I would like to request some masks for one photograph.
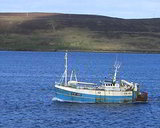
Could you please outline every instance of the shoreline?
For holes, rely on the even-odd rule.
[[[64,51],[73,52],[85,52],[100,53],[121,53],[136,54],[160,54],[160,51],[151,51],[137,50],[70,50],[72,49],[68,50],[60,50],[56,49],[50,50],[51,49],[46,50],[48,49],[44,50],[37,50],[39,49],[35,50],[20,50],[6,49],[0,49],[0,51],[10,51],[11,52],[15,51],[19,52],[17,51],[28,52],[66,52]]]

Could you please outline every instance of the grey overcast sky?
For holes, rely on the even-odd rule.
[[[134,18],[160,18],[160,0],[0,0],[0,12],[49,12],[78,14],[95,14],[114,17],[125,18],[129,19]]]

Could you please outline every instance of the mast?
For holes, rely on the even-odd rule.
[[[68,78],[67,74],[68,70],[68,65],[67,60],[68,62],[68,55],[66,50],[65,57],[65,70],[64,74],[65,78],[65,87],[67,84],[67,76]]]

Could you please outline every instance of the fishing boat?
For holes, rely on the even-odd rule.
[[[65,56],[65,69],[63,74],[59,82],[55,82],[55,97],[52,99],[55,100],[65,102],[85,103],[130,103],[143,102],[147,102],[148,97],[148,93],[146,92],[140,92],[140,85],[136,83],[125,81],[127,80],[117,80],[117,74],[119,67],[120,69],[120,64],[116,61],[114,66],[115,70],[113,76],[111,80],[106,80],[106,79],[100,82],[99,85],[92,83],[78,81],[77,78],[75,71],[72,71],[69,81],[68,78],[68,56],[66,51]]]

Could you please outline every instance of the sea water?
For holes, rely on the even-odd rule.
[[[139,83],[141,86],[141,91],[145,91],[148,92],[149,99],[148,103],[132,104],[87,104],[69,103],[57,102],[54,96],[54,85],[55,81],[59,81],[64,70],[64,52],[15,52],[1,51],[0,54],[0,128],[97,128],[101,127],[108,128],[122,127],[126,128],[131,127],[153,127],[157,128],[160,127],[160,54],[137,54],[115,53],[102,53],[80,52],[68,52],[68,76],[71,72],[71,70],[75,70],[79,81],[85,81],[99,84],[99,81],[104,79],[106,77],[111,79],[114,69],[113,67],[116,59],[121,63],[121,67],[118,73],[118,79],[122,79]]]

